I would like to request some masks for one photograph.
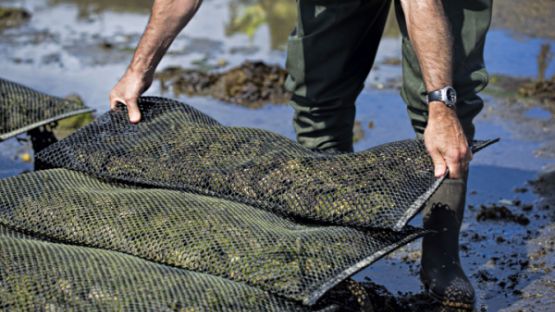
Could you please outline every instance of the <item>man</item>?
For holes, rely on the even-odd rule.
[[[477,93],[486,86],[488,77],[483,64],[483,52],[486,33],[490,25],[492,0],[395,0],[397,16],[403,37],[403,81],[402,96],[407,104],[410,118],[418,137],[423,138],[434,163],[436,176],[441,177],[449,173],[449,177],[424,208],[424,227],[437,232],[424,238],[421,263],[421,279],[430,294],[446,306],[472,309],[475,299],[474,291],[461,266],[458,253],[458,239],[465,204],[468,164],[472,156],[467,144],[474,136],[473,119],[484,105]],[[295,109],[294,123],[299,142],[307,147],[327,151],[352,152],[352,135],[355,112],[355,101],[373,64],[386,20],[391,0],[298,0],[299,19],[295,30],[289,41],[287,67],[290,74],[286,84],[293,93],[292,105]],[[151,85],[156,66],[176,36],[192,18],[200,5],[202,0],[155,0],[150,20],[127,71],[110,93],[110,104],[113,109],[118,102],[128,106],[130,122],[139,122],[141,118],[136,99]]]

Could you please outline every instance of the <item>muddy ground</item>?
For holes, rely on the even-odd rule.
[[[476,121],[478,138],[501,137],[502,142],[475,156],[471,170],[468,201],[461,239],[461,255],[464,266],[476,288],[478,296],[478,311],[550,311],[555,302],[555,217],[554,210],[555,142],[553,90],[555,64],[550,56],[555,52],[554,22],[555,2],[548,0],[523,1],[499,0],[495,4],[493,28],[486,44],[486,63],[491,75],[491,84],[483,94],[487,105]],[[294,138],[291,122],[292,111],[286,104],[286,94],[274,85],[282,80],[287,36],[296,18],[294,0],[206,0],[197,17],[183,34],[179,36],[159,68],[161,73],[168,68],[194,71],[196,79],[202,73],[221,77],[227,73],[233,74],[215,89],[201,92],[177,92],[160,78],[147,94],[172,97],[189,103],[227,125],[260,127]],[[60,96],[76,93],[100,113],[108,110],[107,93],[123,72],[147,20],[150,1],[113,0],[109,1],[51,0],[0,1],[0,7],[22,9],[13,20],[0,21],[0,36],[0,76],[23,83],[39,90]],[[356,151],[389,141],[413,137],[403,104],[398,94],[401,76],[399,35],[394,23],[390,21],[377,58],[377,62],[358,101],[357,112]],[[378,311],[428,311],[430,303],[423,294],[418,278],[420,250],[417,240],[354,276],[365,287],[366,305],[371,301]],[[14,176],[32,168],[32,150],[25,136],[0,143],[0,177]],[[261,84],[255,70],[243,72],[245,60],[257,65],[261,61],[269,66],[258,70],[267,82]],[[361,310],[358,302],[349,302],[348,307]],[[71,126],[66,124],[63,135],[67,135]],[[191,83],[186,83],[184,91],[190,91]]]

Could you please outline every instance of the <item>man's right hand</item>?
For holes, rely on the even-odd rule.
[[[110,109],[115,109],[117,104],[120,103],[127,106],[129,117],[129,121],[134,124],[139,122],[141,119],[141,114],[137,102],[139,98],[150,86],[153,80],[153,75],[149,74],[135,73],[128,70],[113,88],[110,93]]]
[[[195,14],[203,0],[155,0],[152,8],[152,12],[147,26],[136,49],[131,62],[125,74],[113,88],[110,93],[110,106],[113,110],[119,102],[127,106],[129,114],[129,119],[131,123],[138,123],[141,119],[141,113],[138,107],[137,102],[139,98],[151,85],[154,77],[155,70],[163,56],[177,35],[185,26]]]

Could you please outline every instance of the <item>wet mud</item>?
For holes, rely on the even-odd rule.
[[[488,107],[483,116],[488,118],[495,112],[496,118],[506,120],[520,126],[512,128],[517,136],[530,140],[537,140],[541,138],[541,144],[535,151],[536,156],[543,157],[555,157],[555,124],[554,120],[555,110],[555,93],[553,87],[555,84],[555,79],[543,81],[502,76],[494,76],[492,80],[492,86],[487,92],[491,94],[496,94],[497,101]]]
[[[536,0],[532,1],[512,0],[501,0],[494,1],[493,20],[493,27],[498,28],[510,29],[513,33],[533,37],[538,37],[555,39],[555,28],[546,25],[552,25],[555,18],[555,2],[551,0]]]
[[[537,77],[533,78],[524,77],[513,77],[506,75],[494,75],[490,82],[492,86],[489,91],[498,96],[512,97],[535,100],[537,104],[545,106],[546,108],[555,113],[555,75],[548,77],[546,73],[553,59],[553,52],[549,43],[543,43],[537,55]]]
[[[7,28],[17,27],[27,22],[31,19],[31,13],[24,9],[19,8],[7,7],[0,7],[0,31]]]
[[[543,198],[534,205],[540,211],[533,214],[535,219],[540,219],[543,217],[547,217],[545,224],[539,227],[539,232],[537,236],[529,240],[526,244],[528,251],[528,258],[519,263],[524,270],[519,274],[512,274],[508,280],[499,281],[499,284],[509,291],[518,294],[519,299],[510,307],[502,311],[549,311],[555,304],[555,266],[555,170],[551,170],[540,174],[539,178],[530,182],[531,187]],[[536,275],[530,279],[530,275]],[[509,261],[507,259],[499,261]]]
[[[555,213],[553,209],[555,201],[555,170],[543,174],[523,187],[516,188],[513,192],[515,196],[512,200],[503,199],[493,204],[484,204],[479,208],[468,204],[465,220],[469,225],[463,227],[460,242],[460,252],[465,268],[477,290],[478,298],[474,311],[549,311],[555,301],[552,297],[555,288]],[[441,306],[422,291],[403,291],[393,292],[374,280],[364,278],[358,282],[366,289],[365,297],[370,298],[375,311],[456,311]],[[419,264],[421,253],[419,247],[414,245],[402,249],[395,254],[386,257],[387,265],[409,272],[406,282],[411,279],[418,280]],[[531,203],[519,197],[529,198],[531,191],[541,198]],[[501,303],[493,298],[505,298],[509,303]],[[466,220],[470,219],[480,219],[478,223]],[[477,194],[470,194],[470,199]],[[497,303],[484,304],[488,301]]]
[[[525,226],[529,224],[530,220],[525,215],[521,214],[516,214],[511,211],[508,207],[503,205],[499,206],[496,204],[492,204],[491,206],[483,205],[480,207],[480,211],[476,218],[477,221],[481,221],[492,220],[496,221],[513,222]]]
[[[355,143],[355,144],[361,141],[365,136],[365,131],[360,121],[356,120],[353,127],[353,143]]]
[[[371,311],[382,312],[471,312],[476,310],[466,309],[458,309],[446,307],[431,298],[425,293],[402,293],[394,294],[382,285],[377,284],[368,279],[360,282],[350,279],[343,282],[330,291],[327,296],[318,303],[314,309],[323,309],[327,307],[338,307],[337,311],[360,311],[369,312]]]
[[[153,2],[152,0],[119,0],[115,1],[109,0],[97,0],[93,1],[85,0],[49,0],[52,5],[67,4],[72,4],[76,5],[78,11],[78,15],[80,19],[90,20],[92,18],[99,15],[103,12],[109,11],[112,12],[122,12],[127,13],[131,12],[142,13],[147,13],[149,12]]]
[[[495,103],[491,103],[488,111],[483,115],[490,115],[494,109],[498,118],[509,120],[520,126],[525,125],[527,127],[515,127],[514,130],[519,136],[533,140],[541,138],[542,144],[536,151],[536,156],[549,157],[555,157],[555,75],[548,77],[547,70],[553,62],[553,54],[550,43],[542,44],[537,54],[537,76],[533,78],[529,77],[520,77],[498,74],[492,75],[489,86],[484,92],[496,98]]]
[[[555,76],[548,79],[537,79],[514,77],[502,75],[493,75],[491,82],[491,89],[488,91],[498,96],[510,98],[514,101],[527,101],[529,105],[535,105],[543,107],[555,114]]]
[[[169,67],[156,74],[156,78],[160,81],[162,90],[172,89],[174,96],[186,95],[191,96],[210,96],[219,100],[240,105],[251,108],[259,108],[268,103],[283,104],[289,101],[290,95],[283,85],[288,73],[278,65],[269,65],[263,62],[257,62],[247,61],[239,66],[223,72],[208,72],[196,69],[186,69],[178,67]]]

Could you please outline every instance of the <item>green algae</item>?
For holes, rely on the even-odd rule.
[[[208,72],[196,69],[186,69],[178,67],[169,67],[157,73],[156,77],[161,83],[163,90],[171,87],[175,95],[200,96],[211,96],[220,100],[251,108],[259,108],[268,103],[283,104],[289,101],[290,95],[283,85],[288,73],[278,65],[270,65],[260,62],[252,62],[248,61],[239,66],[223,72]]]
[[[0,32],[4,29],[20,26],[27,22],[31,18],[31,14],[26,10],[22,8],[0,7]]]

